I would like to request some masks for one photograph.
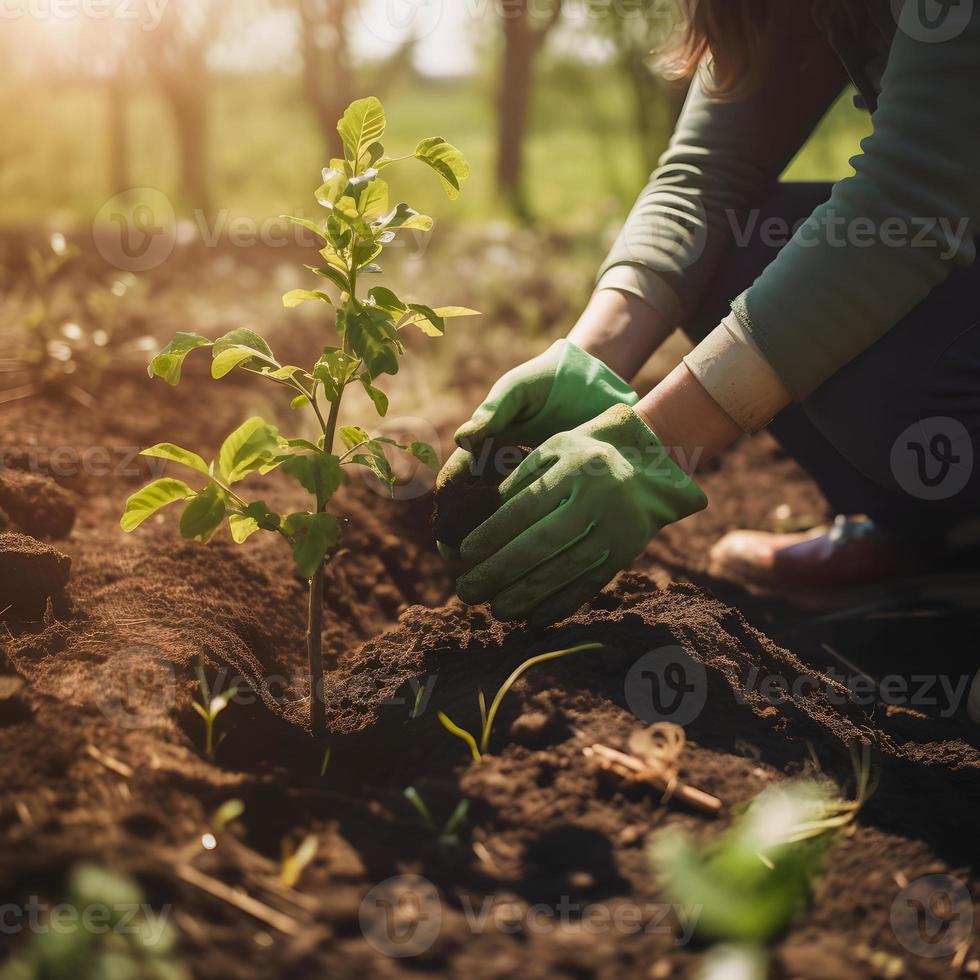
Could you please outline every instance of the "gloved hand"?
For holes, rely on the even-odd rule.
[[[603,588],[621,570],[628,566],[662,528],[704,508],[708,501],[694,481],[675,464],[658,438],[628,405],[614,405],[597,418],[546,440],[501,484],[502,507],[463,541],[460,556],[470,568],[457,582],[458,596],[470,605],[491,600],[493,614],[502,621],[528,618],[533,629],[564,619]]]
[[[561,339],[535,358],[510,370],[497,381],[470,419],[456,431],[456,444],[470,449],[491,436],[499,436],[510,444],[535,447],[554,434],[570,429],[596,416],[614,404],[636,405],[638,397],[631,387],[601,361],[589,354],[567,339]]]
[[[534,447],[556,433],[568,430],[594,417],[615,404],[635,405],[639,398],[631,387],[601,361],[566,339],[560,339],[538,356],[510,370],[497,381],[470,419],[457,430],[455,440],[460,447],[447,460],[437,477],[437,489],[465,475],[474,463],[472,452],[489,437],[500,436],[503,443]],[[440,551],[448,560],[457,557],[452,548],[438,542]]]

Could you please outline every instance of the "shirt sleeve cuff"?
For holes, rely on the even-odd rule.
[[[752,434],[764,428],[780,410],[792,400],[789,392],[735,315],[729,315],[684,359],[684,363],[717,404],[744,432]]]
[[[659,313],[668,324],[675,325],[683,320],[683,306],[677,293],[661,276],[649,269],[634,264],[622,263],[611,267],[601,274],[596,286],[596,291],[603,289],[615,289],[635,296]]]

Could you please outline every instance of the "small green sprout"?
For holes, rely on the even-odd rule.
[[[755,798],[721,838],[704,850],[699,850],[684,831],[671,827],[657,836],[650,855],[673,901],[702,910],[697,928],[715,939],[738,944],[765,944],[778,935],[805,906],[835,835],[852,823],[872,792],[867,745],[855,765],[856,790],[854,799],[846,800],[828,780],[802,780],[768,788]]]
[[[231,797],[215,810],[210,819],[210,826],[215,834],[223,833],[229,825],[241,817],[246,810],[245,803],[240,799]]]
[[[319,846],[319,841],[317,835],[307,835],[295,850],[290,839],[284,839],[281,846],[282,852],[280,871],[280,880],[282,885],[288,888],[294,888],[299,881],[304,869],[315,859]]]
[[[459,846],[459,829],[467,818],[469,807],[469,800],[463,799],[457,805],[444,826],[440,829],[426,803],[414,787],[407,787],[403,794],[420,816],[424,824],[434,835],[441,846],[452,847]]]
[[[323,680],[322,635],[324,561],[339,547],[342,526],[327,505],[346,479],[347,467],[364,466],[393,491],[395,476],[385,452],[402,449],[430,469],[439,469],[435,451],[422,441],[404,445],[357,425],[338,426],[343,394],[352,386],[362,390],[379,416],[387,415],[388,397],[378,386],[379,377],[396,374],[405,349],[401,332],[412,326],[431,338],[444,335],[448,319],[476,315],[467,307],[432,307],[402,300],[389,288],[378,285],[359,292],[363,279],[383,272],[377,261],[386,246],[406,232],[428,232],[434,220],[404,203],[392,204],[382,172],[399,161],[413,158],[435,170],[451,200],[457,197],[470,168],[460,151],[440,137],[423,139],[409,155],[392,159],[381,144],[386,128],[386,114],[378,99],[371,97],[352,102],[337,125],[345,148],[344,158],[331,160],[314,198],[328,212],[324,221],[282,216],[320,239],[320,264],[306,267],[338,293],[331,295],[323,290],[293,289],[282,297],[287,309],[309,301],[334,309],[339,346],[324,346],[310,368],[280,363],[264,338],[249,328],[238,328],[213,341],[195,333],[179,333],[150,363],[149,374],[177,386],[185,358],[197,349],[210,348],[212,377],[218,380],[236,370],[270,382],[286,392],[291,409],[305,411],[319,432],[312,440],[286,437],[260,417],[251,418],[225,440],[213,462],[169,442],[144,450],[143,455],[176,462],[195,474],[197,488],[175,478],[158,479],[129,498],[120,526],[131,532],[162,507],[179,501],[184,507],[179,530],[185,538],[207,543],[227,519],[233,539],[240,544],[259,530],[279,535],[290,545],[299,574],[310,583],[306,635],[310,685],[310,727],[315,738],[326,734],[325,702],[319,693]],[[310,494],[309,508],[284,516],[273,512],[262,500],[248,501],[236,485],[253,473],[265,474],[280,467]]]
[[[193,702],[194,710],[205,720],[205,755],[209,760],[213,760],[216,746],[213,739],[214,731],[214,724],[217,717],[228,705],[230,701],[237,693],[237,688],[233,686],[222,693],[213,696],[207,681],[203,665],[198,662],[197,669],[201,702]]]
[[[321,779],[324,778],[328,770],[330,764],[332,752],[332,747],[328,744],[324,751],[320,768],[319,775]]]
[[[465,742],[469,748],[473,759],[477,762],[487,750],[495,718],[503,698],[520,677],[529,669],[541,663],[560,658],[576,653],[603,648],[603,643],[588,643],[565,649],[535,656],[526,661],[513,671],[498,691],[488,711],[482,689],[477,693],[481,717],[481,735],[479,744],[473,735],[456,724],[443,712],[438,712],[438,719],[447,730]]]

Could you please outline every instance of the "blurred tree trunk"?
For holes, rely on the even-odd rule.
[[[147,68],[169,110],[175,126],[178,150],[180,197],[185,209],[210,215],[212,206],[209,181],[208,139],[210,99],[210,74],[207,62],[207,51],[217,35],[227,0],[203,0],[196,6],[169,4],[156,31],[147,33],[144,42]]]
[[[496,180],[499,195],[522,220],[528,219],[529,211],[523,187],[523,168],[524,146],[529,120],[535,60],[548,35],[560,18],[563,0],[551,0],[552,5],[548,15],[537,24],[529,11],[529,0],[503,0],[501,14],[503,21],[504,43],[497,97],[498,143]]]
[[[304,91],[317,120],[330,157],[343,157],[343,145],[336,128],[337,122],[352,97],[350,53],[346,21],[348,12],[352,7],[350,0],[297,0],[300,22]]]
[[[300,20],[303,90],[317,121],[330,157],[343,157],[343,145],[337,130],[337,123],[349,103],[356,97],[372,94],[382,98],[398,79],[412,69],[415,39],[410,37],[370,72],[354,68],[349,41],[348,19],[360,0],[292,0]]]
[[[662,45],[667,35],[666,22],[660,5],[643,0],[643,4],[625,2],[614,16],[611,12],[603,21],[608,36],[614,45],[618,64],[632,91],[634,125],[639,139],[645,167],[648,173],[655,168],[666,143],[674,129],[686,96],[687,84],[669,81],[659,75],[652,64],[653,52]]]
[[[129,167],[128,86],[129,78],[121,67],[118,72],[106,79],[106,113],[109,192],[111,197],[123,193],[130,188]]]
[[[184,206],[192,211],[210,215],[212,207],[208,168],[209,164],[208,143],[209,103],[205,85],[197,92],[189,86],[180,84],[167,87],[167,98],[177,135],[180,187],[181,199]]]

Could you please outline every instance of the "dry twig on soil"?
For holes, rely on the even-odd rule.
[[[685,745],[684,730],[669,723],[658,723],[650,728],[636,733],[630,738],[629,747],[637,755],[631,755],[598,743],[585,747],[583,751],[587,758],[595,760],[601,769],[611,772],[630,782],[645,782],[663,791],[662,803],[675,798],[704,813],[717,814],[722,806],[722,801],[716,797],[681,781],[678,775],[679,760]]]

